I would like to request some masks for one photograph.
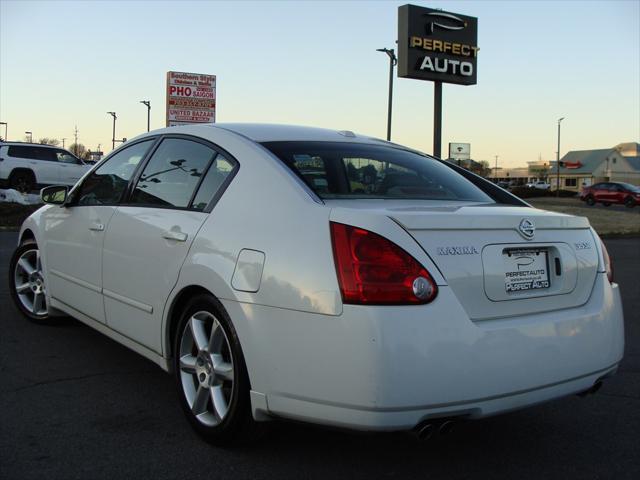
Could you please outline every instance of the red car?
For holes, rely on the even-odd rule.
[[[603,182],[588,186],[583,187],[580,198],[591,206],[597,203],[601,203],[605,206],[609,206],[612,204],[623,204],[627,207],[631,208],[640,203],[640,187],[626,183],[614,182]]]

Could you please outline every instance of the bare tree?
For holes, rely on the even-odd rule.
[[[60,142],[58,139],[45,137],[40,139],[39,139],[38,143],[46,145],[56,146],[60,146]]]
[[[86,147],[83,144],[79,143],[78,144],[74,143],[69,146],[68,150],[72,152],[78,157],[83,160],[87,160],[90,158],[90,154]]]

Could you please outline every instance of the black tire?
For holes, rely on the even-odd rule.
[[[12,172],[9,178],[9,184],[10,188],[14,189],[23,193],[28,193],[32,191],[35,186],[35,177],[31,171],[19,171],[15,172]]]
[[[586,197],[586,201],[585,199],[587,205],[592,206],[596,204],[594,197],[590,195]]]
[[[607,207],[611,206],[611,203],[609,202],[603,202],[603,204],[602,202],[603,206]]]
[[[52,317],[49,313],[49,307],[46,298],[46,287],[38,259],[39,251],[37,244],[33,242],[27,242],[20,245],[14,252],[10,261],[8,283],[11,297],[17,309],[28,319],[33,322],[41,324],[54,324],[58,323],[58,317]],[[30,266],[34,267],[35,274],[29,275],[25,269],[18,263],[21,258],[27,261]],[[29,288],[20,293],[18,291],[19,285],[28,285]],[[43,309],[37,307],[36,295],[43,304]],[[30,259],[34,257],[32,252],[35,252],[35,261]],[[31,309],[27,308],[29,304],[33,305]],[[17,286],[16,281],[23,282]]]
[[[218,300],[207,294],[200,294],[190,299],[183,309],[173,338],[174,376],[181,406],[189,422],[198,434],[208,442],[218,446],[233,446],[253,442],[260,438],[265,431],[265,425],[254,420],[251,413],[250,394],[250,383],[239,339],[230,318]],[[220,357],[231,363],[233,381],[215,380],[217,374],[208,372],[210,378],[207,382],[221,382],[206,391],[219,387],[227,406],[226,415],[219,417],[211,397],[207,397],[206,410],[197,416],[192,409],[192,403],[195,407],[197,392],[190,405],[187,390],[192,388],[199,392],[203,384],[198,381],[196,368],[205,368],[194,366],[193,372],[181,366],[181,353],[186,349],[195,354],[191,358],[200,360],[190,324],[192,317],[201,316],[206,313],[212,316],[224,333],[225,339]],[[211,325],[206,336],[208,346],[210,343]],[[203,420],[203,414],[216,423],[212,424]],[[189,334],[192,339],[189,347]],[[208,347],[207,352],[213,350]]]
[[[628,197],[625,201],[624,203],[625,207],[629,208],[633,208],[636,204],[636,202],[633,197]]]

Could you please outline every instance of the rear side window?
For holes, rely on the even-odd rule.
[[[204,178],[192,203],[193,208],[200,211],[204,210],[221,188],[234,169],[234,164],[222,155],[218,154],[209,168]]]
[[[77,202],[78,205],[113,205],[119,202],[138,164],[154,141],[152,139],[135,144],[123,149],[108,159],[86,179],[81,186]]]
[[[405,150],[384,145],[376,145],[336,142],[268,142],[263,145],[270,150],[290,169],[298,176],[322,199],[406,199],[457,200],[490,203],[494,202],[489,196],[458,173],[434,159]]]
[[[57,160],[55,153],[53,149],[34,146],[10,146],[8,150],[8,155],[12,157],[28,159],[32,160],[55,161]]]
[[[162,141],[145,167],[133,192],[129,204],[182,208],[188,208],[194,193],[209,165],[217,154],[215,150],[203,144],[189,140],[168,138]]]

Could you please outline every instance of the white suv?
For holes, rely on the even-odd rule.
[[[90,169],[90,165],[86,165],[78,158],[66,150],[56,147],[46,145],[16,142],[0,143],[0,187],[8,187],[24,192],[28,192],[39,186],[52,184],[72,186]]]

